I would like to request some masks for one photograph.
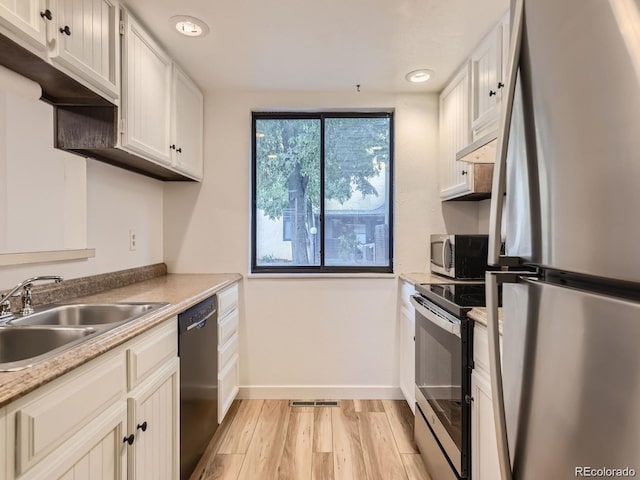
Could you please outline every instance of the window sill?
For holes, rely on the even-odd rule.
[[[363,273],[290,273],[247,273],[246,278],[250,280],[261,279],[312,279],[395,279],[398,275],[394,273],[368,273]]]

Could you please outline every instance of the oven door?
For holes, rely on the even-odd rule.
[[[465,437],[469,436],[468,418],[469,413],[464,404],[463,397],[468,388],[463,368],[467,358],[466,347],[466,330],[468,322],[464,322],[423,297],[417,295],[412,297],[411,302],[416,310],[416,368],[415,372],[416,384],[416,400],[418,405],[450,462],[457,472],[458,476],[463,477],[467,476],[467,459],[468,443]]]

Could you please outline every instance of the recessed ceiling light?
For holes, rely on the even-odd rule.
[[[210,30],[206,23],[199,19],[194,17],[181,15],[170,17],[170,25],[174,26],[178,32],[184,35],[193,37],[198,36],[203,36],[209,33]]]
[[[406,80],[412,83],[421,83],[425,82],[429,80],[433,74],[433,70],[424,69],[421,69],[412,71],[405,75]]]

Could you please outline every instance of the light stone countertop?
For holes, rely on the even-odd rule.
[[[467,314],[469,318],[482,325],[488,326],[487,319],[487,312],[485,307],[475,307]],[[502,308],[498,308],[498,324],[499,334],[502,335],[503,333],[503,321]]]
[[[241,280],[241,274],[169,274],[123,287],[105,291],[98,294],[70,299],[67,303],[130,302],[168,302],[168,306],[162,307],[131,322],[104,333],[50,359],[28,368],[12,372],[0,372],[0,408],[87,362],[152,328],[192,306],[202,300],[232,284]]]

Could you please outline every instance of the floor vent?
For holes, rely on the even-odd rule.
[[[337,401],[301,401],[291,400],[289,404],[291,408],[292,407],[339,407],[341,402]]]

